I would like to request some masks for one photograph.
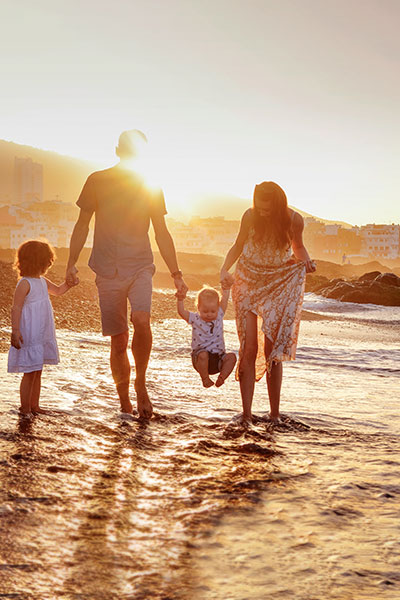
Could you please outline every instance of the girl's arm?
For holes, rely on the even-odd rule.
[[[20,349],[23,342],[23,338],[20,332],[20,322],[21,314],[24,302],[26,297],[30,290],[30,285],[27,280],[23,279],[17,286],[14,294],[13,303],[11,311],[11,324],[12,328],[11,339],[11,345],[16,348]]]
[[[309,255],[304,245],[302,235],[304,227],[304,222],[303,218],[299,213],[295,213],[293,220],[293,228],[292,249],[294,254],[297,259],[304,262],[306,266],[306,272],[309,273],[314,272],[316,269],[314,262],[311,260]]]
[[[177,298],[177,309],[178,313],[184,320],[188,322],[189,320],[189,311],[185,310],[184,305],[184,299],[178,297]]]
[[[73,283],[68,283],[65,280],[62,284],[58,285],[52,282],[46,278],[44,278],[46,282],[49,294],[51,294],[57,296],[63,295],[65,293],[72,287],[73,287],[79,283],[79,278],[78,280],[77,276]]]
[[[221,310],[222,308],[224,315],[225,313],[228,305],[230,294],[230,288],[225,288],[224,290],[223,288],[222,296],[220,304]]]
[[[239,233],[234,244],[230,249],[227,254],[220,273],[220,280],[223,285],[222,287],[226,286],[230,287],[233,283],[234,279],[232,275],[228,271],[238,259],[242,252],[244,244],[247,238],[252,221],[252,210],[248,209],[242,217]]]

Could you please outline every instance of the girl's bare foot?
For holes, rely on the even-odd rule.
[[[209,378],[211,377],[202,378],[202,381],[203,385],[205,388],[209,388],[213,386],[214,384],[214,382]]]
[[[241,413],[237,415],[231,420],[236,424],[246,426],[252,423],[252,419],[251,415],[249,416],[242,413]]]
[[[216,387],[220,387],[221,386],[224,384],[225,380],[221,375],[219,375],[215,383]]]
[[[126,400],[128,401],[120,401],[121,407],[121,412],[123,413],[127,413],[131,414],[133,412],[133,408],[131,403],[130,400]]]
[[[22,419],[26,419],[29,420],[33,419],[33,415],[34,416],[32,412],[22,412],[20,409],[19,413],[19,417]]]

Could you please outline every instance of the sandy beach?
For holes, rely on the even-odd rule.
[[[190,359],[190,331],[185,322],[175,318],[175,301],[172,291],[154,292],[153,350],[149,371],[149,388],[156,414],[149,424],[140,423],[135,416],[122,420],[108,364],[108,340],[101,337],[93,283],[83,281],[81,285],[54,303],[61,360],[58,366],[44,370],[41,404],[50,412],[27,423],[18,419],[18,375],[6,374],[6,353],[0,354],[2,397],[0,403],[0,521],[1,545],[0,594],[4,597],[41,600],[87,598],[91,600],[276,600],[398,600],[400,555],[398,540],[398,514],[400,509],[398,384],[400,375],[399,313],[387,313],[387,322],[366,311],[363,318],[353,318],[335,305],[336,314],[304,311],[296,362],[284,365],[283,424],[273,432],[268,428],[265,383],[257,383],[254,403],[255,423],[245,430],[231,420],[240,410],[239,388],[232,376],[221,389],[204,390],[192,369]],[[225,320],[227,349],[238,350],[234,320]]]

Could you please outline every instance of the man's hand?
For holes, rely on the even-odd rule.
[[[183,300],[186,296],[188,291],[188,288],[184,281],[182,277],[176,278],[174,278],[174,283],[177,290],[176,296],[179,300]]]
[[[23,344],[23,338],[20,332],[21,331],[13,331],[11,334],[11,345],[17,349],[19,349],[21,348],[21,344]]]
[[[79,284],[79,279],[77,276],[78,270],[75,265],[74,265],[67,268],[65,277],[68,287],[72,287]]]

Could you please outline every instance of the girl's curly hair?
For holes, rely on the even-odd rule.
[[[33,240],[28,240],[20,245],[17,251],[14,263],[14,269],[17,270],[21,277],[26,276],[36,277],[45,274],[54,262],[56,257],[55,251],[47,241]]]

